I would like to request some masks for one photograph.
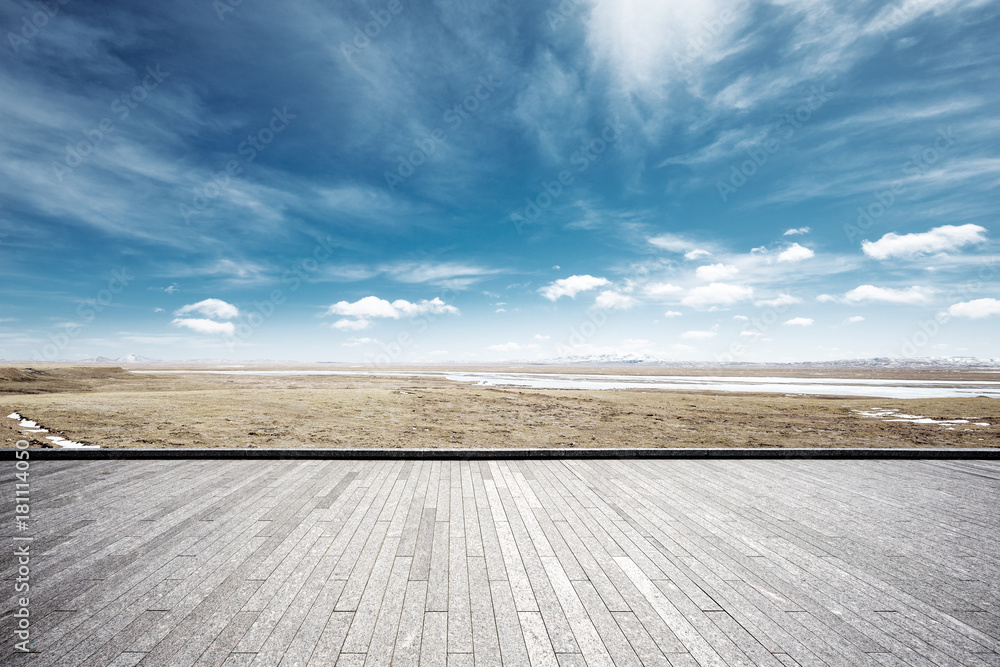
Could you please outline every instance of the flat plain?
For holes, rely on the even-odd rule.
[[[1000,400],[982,397],[903,399],[648,389],[609,390],[545,389],[481,386],[397,370],[398,375],[217,375],[200,373],[150,374],[100,366],[54,367],[0,367],[0,437],[7,447],[23,437],[35,447],[51,446],[49,434],[105,448],[453,448],[821,447],[909,448],[914,447],[1000,447]],[[885,371],[876,376],[926,381],[999,380],[1000,373],[965,373],[957,371]],[[869,416],[880,409],[937,421],[965,420],[951,424],[897,421]],[[7,415],[15,412],[49,429],[49,433],[22,433]],[[809,377],[873,378],[871,371],[810,371]],[[652,369],[644,373],[691,375],[719,373],[719,369]],[[571,372],[640,374],[632,368],[572,368]],[[777,375],[776,370],[726,370],[725,374]]]

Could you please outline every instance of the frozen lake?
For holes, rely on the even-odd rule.
[[[1000,381],[940,381],[889,379],[811,378],[752,376],[651,376],[544,373],[463,372],[455,371],[384,371],[360,370],[209,370],[133,371],[140,373],[202,373],[230,375],[289,376],[382,376],[429,377],[472,383],[482,386],[588,390],[664,389],[673,390],[857,396],[887,398],[1000,397]]]

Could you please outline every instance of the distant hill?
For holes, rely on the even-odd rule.
[[[963,369],[1000,369],[1000,358],[950,357],[894,358],[885,357],[799,362],[729,362],[665,360],[649,355],[632,355],[602,354],[600,355],[572,355],[540,360],[524,360],[516,363],[539,365],[590,365],[599,366],[634,365],[684,367],[759,367],[782,368],[832,368],[909,369],[932,368]]]

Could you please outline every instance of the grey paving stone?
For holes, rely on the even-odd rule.
[[[595,459],[555,460],[175,460],[33,461],[31,619],[34,654],[14,652],[15,559],[0,553],[0,663],[14,665],[502,665],[805,665],[1000,665],[1000,462],[991,460]],[[0,506],[0,533],[13,543],[11,506]],[[0,469],[0,489],[14,482],[13,468]]]

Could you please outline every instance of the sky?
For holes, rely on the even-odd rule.
[[[791,362],[873,357],[1000,356],[1000,227],[997,220],[1000,178],[1000,3],[917,0],[886,2],[552,1],[411,2],[407,0],[273,3],[209,0],[150,3],[0,0],[0,359],[49,361],[135,354],[163,360],[200,359],[330,361],[373,364],[534,360],[583,355],[644,355],[682,361]]]

